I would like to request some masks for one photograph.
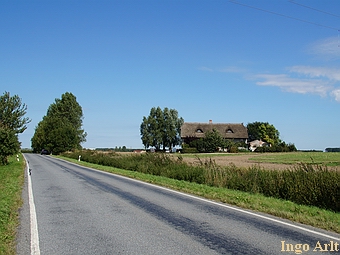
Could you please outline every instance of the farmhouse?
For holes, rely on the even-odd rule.
[[[253,152],[254,151],[259,147],[270,146],[268,143],[264,142],[261,140],[255,140],[251,142],[249,142],[248,147],[249,145],[249,150]]]
[[[205,133],[214,129],[220,133],[223,138],[231,140],[235,142],[243,142],[247,143],[248,135],[248,131],[246,127],[241,123],[212,123],[212,120],[210,120],[209,123],[192,123],[186,122],[182,125],[181,130],[181,138],[184,143],[188,144],[194,140],[206,137],[205,136]]]

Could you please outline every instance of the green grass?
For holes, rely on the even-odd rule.
[[[256,154],[256,156],[249,159],[258,162],[274,163],[281,164],[291,164],[304,163],[308,164],[309,163],[318,164],[326,166],[340,166],[340,152],[292,152],[288,153],[273,153],[261,155],[262,154]]]
[[[244,208],[266,213],[286,219],[320,228],[338,233],[340,233],[340,214],[330,211],[318,208],[319,207],[301,205],[288,201],[264,196],[260,194],[255,194],[227,189],[225,188],[213,187],[206,185],[176,180],[160,176],[140,173],[140,172],[124,170],[112,167],[98,165],[85,162],[78,162],[77,160],[64,157],[59,157],[66,160],[79,164],[101,170],[137,179],[187,193],[199,196]]]
[[[5,255],[15,254],[15,246],[16,230],[19,224],[19,209],[22,204],[21,194],[24,181],[24,162],[21,154],[19,163],[14,156],[9,158],[9,164],[4,166],[0,166],[0,254],[7,254]]]

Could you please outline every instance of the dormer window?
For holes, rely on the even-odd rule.
[[[228,133],[235,133],[230,129],[229,129],[225,132]]]
[[[197,128],[196,133],[203,133],[202,129],[198,129]]]

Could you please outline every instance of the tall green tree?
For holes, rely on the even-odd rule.
[[[164,108],[164,111],[159,107],[153,107],[150,111],[149,117],[144,116],[140,128],[141,139],[143,144],[146,148],[151,147],[155,147],[157,150],[169,148],[170,149],[177,145],[181,145],[180,132],[180,128],[184,122],[183,118],[179,117],[177,110],[173,109]]]
[[[42,121],[37,124],[34,135],[31,140],[33,151],[38,152],[44,149],[46,149],[56,154],[74,149],[81,149],[81,143],[86,142],[86,133],[82,128],[83,115],[82,108],[77,101],[75,96],[71,93],[67,92],[61,96],[61,99],[55,99],[55,102],[49,106],[46,116],[44,116]]]
[[[18,138],[18,134],[23,133],[27,129],[27,125],[30,121],[29,117],[25,117],[27,109],[27,106],[21,102],[21,98],[17,95],[11,96],[9,92],[5,92],[0,98],[0,164],[8,164],[7,157],[19,151],[20,147],[20,143]]]
[[[224,139],[220,133],[215,129],[211,130],[213,131],[208,131],[205,135],[204,139],[205,149],[206,152],[216,152],[220,146],[220,148],[225,148],[226,144],[225,140]]]
[[[0,97],[0,127],[6,129],[13,130],[17,134],[22,133],[27,129],[27,125],[31,120],[27,117],[23,117],[26,115],[27,107],[24,103],[21,102],[21,98],[17,95],[11,96],[9,92],[4,92],[3,96]]]
[[[268,143],[272,145],[276,145],[280,143],[281,143],[281,141],[279,137],[280,135],[279,131],[273,126],[275,125],[270,124],[267,122],[254,122],[252,123],[248,123],[247,126],[249,138],[250,141],[257,140],[261,140]]]

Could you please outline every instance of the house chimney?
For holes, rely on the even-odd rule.
[[[212,124],[212,120],[209,120],[209,124]]]

